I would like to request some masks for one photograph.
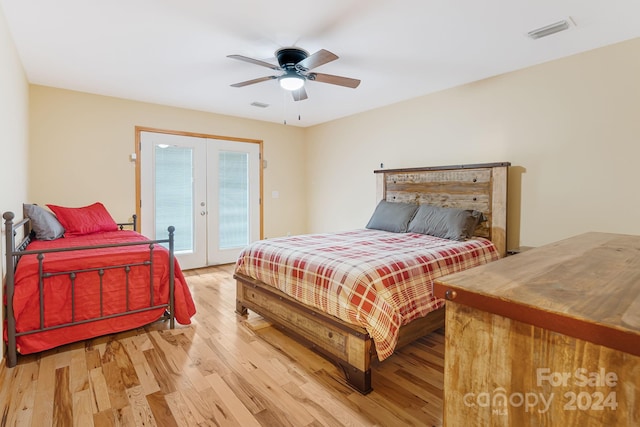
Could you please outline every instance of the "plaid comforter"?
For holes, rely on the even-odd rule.
[[[344,321],[364,327],[375,342],[378,359],[383,360],[392,354],[396,345],[400,326],[443,306],[445,301],[434,297],[432,290],[432,281],[439,277],[493,261],[499,258],[496,247],[488,240],[481,238],[460,242],[415,233],[396,233],[367,229],[336,233],[304,235],[258,241],[243,249],[236,264],[236,272],[256,279],[275,287],[301,302],[319,309]]]

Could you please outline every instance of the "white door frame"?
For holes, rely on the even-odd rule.
[[[262,164],[262,153],[263,141],[259,140],[197,133],[159,129],[146,127],[135,126],[135,153],[136,175],[136,212],[138,220],[138,229],[144,233],[147,231],[141,229],[140,225],[143,221],[147,223],[146,219],[142,217],[141,202],[142,204],[142,184],[141,161],[142,157],[141,144],[141,132],[147,132],[194,137],[212,139],[233,142],[240,142],[257,144],[259,148],[259,160]],[[252,236],[258,236],[258,239],[263,239],[263,186],[263,170],[261,163],[258,168],[259,172],[258,176],[259,184],[259,206],[255,214],[259,215],[259,233],[252,232]],[[158,236],[158,238],[163,238],[163,236]]]

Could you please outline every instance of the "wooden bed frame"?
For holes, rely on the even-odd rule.
[[[510,163],[481,164],[386,170],[377,170],[377,201],[426,203],[438,206],[480,210],[488,220],[476,230],[476,235],[490,239],[496,246],[501,256],[506,256],[506,225],[507,173]],[[364,328],[343,321],[297,301],[275,288],[252,278],[236,273],[234,277],[237,284],[236,312],[244,316],[249,309],[264,317],[296,339],[335,363],[343,370],[348,384],[363,394],[371,392],[371,362],[375,355],[375,347],[373,341]],[[397,348],[444,326],[444,307],[401,327]]]
[[[174,274],[174,226],[168,227],[168,239],[139,241],[119,244],[96,245],[71,248],[63,248],[32,251],[26,249],[33,237],[31,230],[29,217],[15,223],[13,221],[15,216],[13,212],[4,212],[6,234],[5,249],[7,271],[6,276],[6,314],[7,342],[7,367],[14,367],[17,363],[17,357],[16,338],[19,336],[93,322],[140,312],[154,310],[165,307],[164,319],[169,320],[171,330],[175,327],[174,296],[175,279]],[[42,266],[42,262],[46,254],[79,250],[91,250],[119,246],[145,245],[149,247],[149,259],[142,263],[152,271],[155,263],[153,254],[154,245],[168,243],[169,257],[169,299],[167,303],[134,310],[129,310],[84,320],[74,321],[60,325],[45,327],[44,322],[44,311],[40,302],[40,328],[23,332],[17,332],[13,304],[15,271],[20,257],[24,255],[36,255],[40,263],[39,279],[41,296],[44,279],[50,275]],[[138,263],[120,264],[116,266],[56,272],[56,276],[61,274],[73,277],[79,273],[93,273],[98,274],[106,268],[116,268],[128,271],[131,267],[142,264]],[[118,224],[119,229],[123,230],[127,227],[136,231],[136,215],[133,215],[133,222]],[[21,227],[23,237],[16,243],[16,237]],[[153,296],[153,277],[150,283],[150,295]],[[102,308],[102,294],[99,301]]]

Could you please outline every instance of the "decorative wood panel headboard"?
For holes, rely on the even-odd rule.
[[[507,195],[507,173],[510,162],[399,169],[383,169],[374,171],[377,175],[377,201],[425,203],[443,207],[473,209],[483,212],[487,219],[476,231],[476,235],[490,239],[496,246],[501,256],[506,256],[506,217]]]

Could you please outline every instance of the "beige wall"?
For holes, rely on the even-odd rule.
[[[640,234],[640,197],[637,190],[640,148],[640,38],[626,42],[451,89],[307,129],[307,143],[309,231],[314,232],[363,227],[375,208],[375,179],[372,171],[384,163],[385,168],[411,167],[506,161],[513,165],[509,178],[508,247],[537,246],[590,230],[636,234]]]
[[[28,136],[28,83],[20,61],[9,33],[3,12],[0,6],[0,177],[0,182],[2,186],[0,193],[0,212],[12,211],[18,215],[18,219],[22,219],[22,203],[27,197],[27,158]],[[0,277],[3,284],[5,276],[5,262],[4,243],[6,234],[4,228],[4,220],[2,220],[2,243],[0,247]],[[0,345],[0,358],[2,358],[4,346]],[[3,286],[0,286],[0,301],[2,301]],[[2,326],[0,322],[0,336],[2,336]]]
[[[269,237],[303,233],[306,229],[306,208],[304,170],[301,160],[305,157],[304,131],[299,128],[208,113],[95,95],[42,86],[32,85],[30,89],[30,180],[29,191],[30,201],[41,204],[49,203],[68,206],[82,206],[98,201],[104,202],[116,221],[128,219],[135,210],[135,164],[128,159],[135,150],[135,126],[141,126],[161,129],[263,140],[263,154],[268,166],[263,170],[264,204],[264,236]],[[279,191],[278,199],[272,198],[272,191]]]

